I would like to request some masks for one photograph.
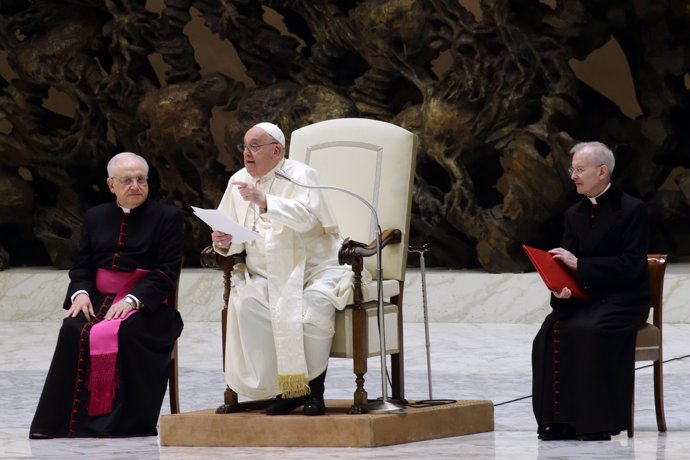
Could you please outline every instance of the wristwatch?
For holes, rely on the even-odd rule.
[[[139,306],[136,300],[132,296],[128,295],[126,295],[124,299],[124,301],[128,303],[131,307],[131,308],[135,310],[139,309]]]

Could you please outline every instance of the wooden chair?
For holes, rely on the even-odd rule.
[[[653,361],[655,409],[658,431],[662,432],[666,431],[663,397],[663,324],[662,320],[663,308],[663,287],[667,256],[663,254],[648,254],[648,268],[650,280],[652,319],[652,323],[647,323],[638,330],[636,340],[635,361]],[[630,427],[627,432],[629,438],[634,436],[634,395]]]
[[[343,188],[364,198],[377,210],[380,228],[384,229],[382,251],[383,292],[385,297],[386,353],[391,355],[391,399],[404,401],[403,333],[402,298],[406,265],[416,153],[416,135],[390,123],[367,119],[346,118],[322,121],[299,129],[291,133],[289,158],[308,164],[317,170],[322,184]],[[363,282],[364,268],[375,277],[376,270],[375,223],[373,215],[365,205],[350,195],[336,190],[327,190],[327,194],[337,218],[342,235],[347,237],[339,252],[339,263],[351,265],[354,272],[353,296],[347,307],[336,314],[336,331],[330,356],[352,358],[355,386],[351,413],[366,413],[368,398],[364,385],[368,357],[380,355],[377,312],[377,284],[375,280],[368,283]],[[225,354],[225,332],[226,311],[230,288],[230,272],[235,261],[215,255],[210,247],[202,250],[202,265],[222,268],[225,280],[223,320],[223,345]],[[217,412],[258,409],[266,406],[266,401],[238,403],[236,394],[230,389],[226,389],[224,405],[218,408]],[[357,241],[375,241],[368,245]]]

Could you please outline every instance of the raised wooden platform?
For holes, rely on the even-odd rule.
[[[160,444],[166,446],[277,447],[375,447],[494,431],[493,405],[491,401],[459,401],[450,404],[420,408],[409,408],[406,414],[374,414],[352,415],[346,414],[351,402],[342,400],[327,400],[328,411],[325,416],[310,417],[302,415],[300,409],[287,416],[267,416],[262,412],[249,412],[230,414],[215,414],[214,409],[160,416]]]

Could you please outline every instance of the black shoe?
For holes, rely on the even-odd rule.
[[[303,411],[304,415],[313,416],[325,415],[326,409],[325,404],[323,398],[314,395],[310,395],[306,397]]]
[[[611,441],[611,434],[604,432],[596,432],[594,433],[589,433],[577,436],[577,439],[581,441]]]
[[[30,433],[29,436],[30,439],[53,439],[53,436],[48,435],[40,433]]]
[[[545,441],[564,440],[573,440],[578,439],[576,435],[574,427],[566,424],[555,424],[547,427],[544,432],[538,435],[538,439]]]
[[[288,414],[305,403],[306,397],[288,398],[283,398],[279,394],[270,405],[266,409],[266,415],[283,415]]]
[[[326,409],[323,396],[325,388],[324,383],[325,383],[326,371],[325,371],[309,382],[310,394],[306,396],[306,398],[303,411],[304,415],[314,416],[323,415],[325,414]]]

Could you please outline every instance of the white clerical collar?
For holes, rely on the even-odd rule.
[[[276,165],[276,166],[263,176],[258,178],[254,180],[255,185],[264,183],[270,180],[275,180],[275,171],[282,169],[283,166],[285,162],[285,158],[283,157]]]
[[[131,211],[131,209],[123,206],[118,202],[116,200],[116,204],[121,208],[124,213],[130,213]]]
[[[590,201],[591,203],[596,205],[597,204],[597,200],[596,199],[601,196],[610,188],[611,184],[612,183],[608,183],[605,189],[600,193],[594,197],[587,197]]]

